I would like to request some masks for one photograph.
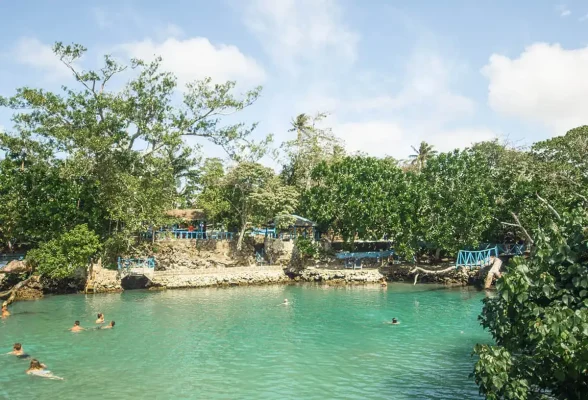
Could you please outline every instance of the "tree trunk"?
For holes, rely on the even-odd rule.
[[[31,275],[31,276],[23,281],[20,282],[14,286],[9,290],[4,292],[0,292],[0,299],[3,299],[2,300],[6,299],[6,304],[9,305],[13,302],[16,296],[17,291],[24,286],[30,282],[30,281],[33,277],[33,275]]]
[[[246,229],[247,224],[245,222],[241,224],[243,225],[242,226],[240,230],[236,248],[237,248],[238,251],[241,251],[242,249],[243,240]]]
[[[492,265],[485,278],[484,285],[484,289],[488,289],[491,287],[494,277],[495,277],[499,278],[501,275],[500,270],[502,265],[502,261],[500,258],[496,257],[493,262]]]

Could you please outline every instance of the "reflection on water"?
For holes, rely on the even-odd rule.
[[[37,301],[15,303],[13,309],[20,316],[0,321],[0,353],[9,351],[13,342],[22,342],[27,352],[46,364],[57,375],[65,377],[65,382],[47,382],[24,375],[27,364],[10,357],[0,357],[0,399],[54,398],[57,390],[61,399],[97,398],[276,399],[304,398],[389,399],[469,399],[477,396],[477,389],[468,376],[474,366],[470,354],[475,343],[490,340],[476,322],[484,293],[468,289],[450,289],[428,285],[391,284],[386,290],[374,285],[362,286],[290,285],[163,291],[158,292],[136,291],[119,294],[56,296]],[[104,312],[107,320],[116,320],[114,330],[92,330],[76,334],[67,331],[75,319],[92,329],[97,312]],[[285,297],[292,303],[289,307],[279,306]],[[383,324],[397,317],[401,325]]]

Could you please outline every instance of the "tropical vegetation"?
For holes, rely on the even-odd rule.
[[[514,259],[497,283],[498,295],[486,300],[480,322],[492,333],[496,344],[476,346],[477,362],[474,375],[482,393],[492,399],[562,398],[579,399],[588,392],[588,227],[588,125],[573,129],[565,135],[537,143],[529,148],[517,148],[492,140],[459,150],[438,153],[431,144],[422,141],[408,161],[345,153],[344,144],[325,124],[326,114],[299,114],[290,122],[293,139],[275,147],[272,134],[253,141],[255,127],[224,118],[253,105],[261,94],[261,88],[253,88],[241,96],[235,95],[235,82],[216,83],[210,79],[194,82],[179,91],[174,75],[161,70],[161,59],[148,62],[133,60],[126,66],[105,55],[101,69],[86,71],[78,68],[86,48],[58,43],[54,47],[55,56],[71,71],[77,86],[65,87],[58,93],[23,86],[11,97],[0,97],[0,106],[13,111],[12,127],[0,135],[0,243],[6,250],[27,249],[29,262],[42,274],[54,278],[70,277],[93,258],[101,257],[106,262],[133,249],[141,232],[169,223],[165,210],[190,207],[203,209],[209,221],[237,233],[237,248],[242,248],[246,230],[272,220],[287,226],[292,213],[313,219],[325,238],[343,240],[351,250],[358,240],[389,240],[399,254],[410,260],[428,253],[433,258],[455,255],[459,249],[477,248],[481,244],[523,240],[531,250],[529,257]],[[201,148],[187,145],[185,137],[196,137],[224,151],[225,158],[205,158]],[[318,250],[311,240],[298,241],[304,257],[312,257]],[[272,158],[279,171],[259,163],[263,156]]]

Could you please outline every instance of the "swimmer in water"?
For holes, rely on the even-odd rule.
[[[98,313],[97,316],[98,319],[96,320],[96,324],[100,324],[104,323],[105,319],[104,318],[104,314],[102,313]]]
[[[387,287],[388,285],[385,277],[382,277],[381,284],[380,282],[381,287]]]
[[[32,359],[30,363],[29,369],[25,370],[28,375],[33,375],[45,378],[59,380],[63,380],[63,378],[53,375],[51,371],[47,370],[45,365],[41,363],[36,359]]]
[[[283,303],[281,303],[281,305],[288,306],[290,304],[288,300],[289,299],[284,299]]]
[[[80,321],[76,321],[75,320],[74,325],[71,329],[70,327],[70,331],[75,332],[83,331],[85,329],[80,326]]]
[[[5,318],[11,315],[12,314],[8,311],[7,302],[5,302],[2,304],[1,313],[1,317],[4,318]]]
[[[108,325],[101,327],[101,329],[110,329],[114,328],[115,324],[115,321],[111,321]]]
[[[391,322],[391,324],[395,325],[399,324],[398,320],[395,318],[393,318]]]
[[[20,343],[15,343],[13,346],[13,351],[7,354],[15,355],[19,358],[24,359],[31,357],[29,355],[25,353],[22,347],[22,344]]]

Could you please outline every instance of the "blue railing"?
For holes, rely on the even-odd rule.
[[[377,259],[389,257],[395,255],[394,250],[386,250],[388,251],[368,252],[340,252],[335,255],[337,259],[361,259],[368,258]]]
[[[248,234],[251,236],[265,236],[273,238],[277,237],[276,229],[274,228],[271,229],[267,228],[253,228],[251,232]]]
[[[127,271],[133,268],[148,268],[155,269],[155,260],[153,257],[145,258],[126,258],[118,257],[118,270],[126,269]]]
[[[233,240],[234,234],[233,232],[215,231],[192,231],[180,229],[176,229],[172,230],[160,230],[155,232],[157,239],[171,238],[178,239],[187,239],[210,240]],[[152,239],[152,232],[144,232],[143,237],[148,239]]]
[[[456,268],[460,267],[470,267],[470,269],[474,267],[482,267],[489,264],[491,255],[492,256],[498,257],[498,249],[497,246],[483,250],[473,251],[464,250],[460,250],[456,262]]]
[[[526,249],[525,244],[480,244],[480,250],[485,250],[491,248],[496,247],[499,255],[510,255],[512,256],[523,255]]]

